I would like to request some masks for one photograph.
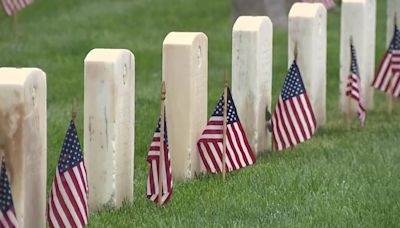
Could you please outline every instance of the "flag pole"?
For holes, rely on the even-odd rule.
[[[294,53],[294,60],[296,63],[297,65],[298,51],[298,46],[296,41],[295,43],[294,50],[293,55]],[[291,152],[292,151],[294,150],[294,146],[292,144],[290,147]]]
[[[389,86],[389,92],[387,94],[387,104],[388,114],[390,115],[392,113],[393,105],[393,91],[392,91],[394,86],[392,82],[393,78],[393,75],[391,75],[391,78],[389,82],[390,83]],[[394,25],[397,26],[397,14],[395,11],[394,16]]]
[[[77,112],[77,104],[75,96],[73,99],[71,110],[71,119],[75,125],[76,122]]]
[[[223,145],[222,164],[222,174],[223,180],[225,180],[226,166],[226,141],[227,135],[226,137],[227,129],[227,97],[228,79],[227,70],[225,70],[224,75],[224,100],[223,119]]]
[[[351,127],[352,122],[351,107],[351,96],[348,96],[347,99],[347,128],[350,129]],[[351,35],[349,39],[350,44],[350,48],[351,50],[351,45],[353,45],[353,38]],[[350,54],[350,72],[351,70],[351,66],[352,62],[351,58],[352,58]],[[351,51],[350,52],[351,54]]]
[[[158,195],[158,203],[161,208],[162,204],[162,194],[163,190],[162,185],[162,178],[164,159],[164,139],[165,119],[165,114],[164,112],[165,108],[165,104],[164,104],[166,96],[165,82],[163,80],[162,82],[161,90],[160,103],[160,151],[158,173],[158,186],[159,190]]]

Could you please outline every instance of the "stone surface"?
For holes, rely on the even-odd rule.
[[[133,201],[134,144],[135,106],[135,61],[134,56],[129,50],[121,49],[92,49],[85,58],[84,87],[84,156],[87,170],[89,189],[89,208],[96,211],[105,206],[120,207],[124,200]]]
[[[162,65],[163,78],[166,84],[166,108],[169,146],[171,158],[171,163],[172,173],[174,180],[187,180],[193,178],[195,174],[201,171],[201,167],[199,155],[197,149],[197,142],[207,123],[207,109],[208,53],[208,39],[206,35],[202,33],[192,32],[171,32],[165,38],[163,44],[163,67]]]
[[[0,138],[6,158],[7,166],[10,177],[11,189],[19,227],[39,228],[46,227],[46,204],[47,156],[47,138],[46,79],[46,75],[42,70],[35,68],[0,68]]]
[[[387,47],[388,47],[390,43],[393,36],[394,30],[394,25],[395,15],[396,13],[396,17],[397,25],[400,25],[400,0],[387,0],[387,24],[386,22],[387,28],[386,35]]]
[[[240,16],[234,24],[232,35],[232,93],[241,122],[244,128],[251,147],[255,154],[271,149],[271,135],[267,129],[266,124],[266,109],[271,112],[272,71],[272,41],[273,35],[272,24],[269,18],[264,16]]]
[[[303,3],[295,3],[291,9],[289,14],[288,63],[289,67],[293,63],[295,46],[297,45],[297,63],[301,72],[306,89],[308,95],[316,117],[317,126],[320,127],[325,125],[326,121],[326,64],[327,58],[326,54],[327,44],[327,16],[326,9],[323,4]]]
[[[287,15],[291,6],[297,0],[232,0],[231,11],[231,21],[235,22],[238,17],[243,15],[244,16],[269,16],[274,26],[280,28],[286,28],[288,19],[287,20]]]
[[[340,40],[341,44],[340,49],[340,109],[343,111],[347,110],[347,103],[348,99],[345,95],[347,80],[350,70],[350,37],[353,37],[353,43],[355,47],[357,55],[357,59],[360,73],[361,83],[361,96],[364,102],[366,109],[370,110],[374,108],[373,98],[374,90],[371,85],[375,72],[375,50],[376,0],[343,0],[342,3],[341,28],[341,36]]]

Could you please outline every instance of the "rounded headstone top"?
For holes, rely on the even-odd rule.
[[[122,56],[126,55],[130,55],[133,59],[134,57],[133,53],[130,50],[126,49],[109,49],[99,48],[95,48],[90,51],[86,56],[84,61],[95,62],[105,62],[114,61]]]
[[[242,30],[255,31],[259,29],[260,27],[265,26],[272,27],[272,23],[269,17],[267,16],[239,16],[234,24],[233,29],[234,30]]]
[[[189,45],[193,44],[194,41],[198,39],[203,40],[208,40],[208,37],[202,32],[170,32],[165,38],[163,44],[168,44]]]
[[[5,67],[1,67],[0,70],[0,84],[3,85],[24,85],[29,78],[34,77],[41,77],[45,78],[46,76],[45,72],[38,68],[23,68]]]
[[[323,11],[326,15],[326,10],[325,6],[321,3],[294,3],[289,13],[289,17],[315,17],[322,13]]]

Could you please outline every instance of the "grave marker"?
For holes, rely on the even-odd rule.
[[[242,16],[238,18],[233,27],[232,40],[232,95],[236,103],[236,107],[251,147],[256,154],[271,149],[271,134],[268,130],[266,124],[266,113],[267,109],[271,113],[272,70],[272,43],[273,33],[272,24],[269,18],[265,16]]]
[[[92,49],[85,58],[84,93],[84,153],[88,179],[89,189],[89,199],[88,203],[91,210],[97,210],[104,206],[113,206],[120,207],[124,200],[133,201],[134,144],[135,104],[135,61],[134,56],[129,50],[121,49]]]
[[[371,86],[375,72],[375,49],[376,1],[374,0],[343,0],[342,4],[340,50],[340,109],[346,113],[347,107],[347,99],[345,94],[346,90],[347,79],[350,69],[350,48],[349,43],[350,37],[353,37],[353,42],[357,53],[357,57],[361,81],[361,99],[363,99],[365,107],[368,111],[374,108],[373,97],[374,90]]]
[[[201,172],[200,158],[197,149],[197,142],[203,130],[207,123],[207,106],[208,56],[208,38],[204,33],[192,32],[171,32],[165,38],[163,44],[163,80],[165,80],[167,97],[165,103],[166,103],[167,123],[169,146],[171,158],[171,167],[174,180],[185,180],[193,178],[195,173]]]
[[[19,227],[46,227],[46,201],[47,161],[47,138],[46,81],[46,75],[42,70],[35,68],[0,68],[0,144],[5,155],[10,181],[13,200]]]
[[[323,4],[305,3],[295,3],[292,7],[289,13],[288,66],[290,66],[293,62],[295,49],[297,45],[298,55],[296,61],[301,72],[306,89],[308,95],[315,114],[317,125],[319,127],[324,126],[326,122],[326,62],[327,58],[326,54],[327,44],[327,28],[326,9]]]

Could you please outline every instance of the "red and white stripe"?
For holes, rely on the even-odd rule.
[[[18,222],[16,216],[15,209],[13,206],[11,209],[7,210],[8,211],[4,214],[0,212],[0,227],[9,228],[13,228],[18,227]]]
[[[373,87],[387,93],[390,92],[393,96],[398,97],[400,96],[400,84],[399,79],[398,72],[400,72],[400,51],[394,50],[393,53],[387,52],[383,58],[380,64],[375,77],[372,83]]]
[[[363,125],[364,121],[365,122],[366,115],[366,111],[363,105],[363,103],[360,97],[361,97],[360,92],[361,85],[360,84],[360,80],[358,76],[356,74],[352,73],[348,76],[348,81],[346,93],[346,96],[348,96],[357,101],[358,106],[357,107],[357,111],[358,117]]]
[[[292,147],[311,138],[314,133],[316,129],[316,120],[308,97],[306,93],[304,93],[285,101],[284,102],[281,96],[280,96],[274,113],[272,119],[271,123],[272,127],[274,144],[275,150],[283,150],[287,148]]]
[[[155,131],[152,141],[149,152],[147,158],[150,163],[150,167],[147,182],[147,195],[149,199],[155,202],[158,202],[159,191],[159,175],[160,141],[160,133]],[[164,160],[161,164],[162,174],[161,179],[162,177],[162,191],[161,204],[167,203],[171,196],[173,191],[173,186],[172,173],[170,161],[170,156],[168,147],[168,143],[164,143]]]
[[[12,16],[13,15],[30,4],[33,3],[33,0],[1,0],[4,10],[8,16]]]
[[[210,119],[197,144],[199,153],[205,167],[208,172],[217,173],[222,171],[223,155],[223,116],[212,116]],[[239,120],[227,125],[227,129],[226,134],[227,134],[226,163],[225,170],[232,171],[254,164],[256,160],[254,155],[250,147],[243,128]]]
[[[392,81],[392,90],[391,92],[394,97],[400,97],[400,71],[398,71],[394,73]]]
[[[88,205],[87,201],[88,191],[88,185],[86,175],[86,171],[83,162],[80,162],[78,166],[73,167],[61,174],[57,168],[55,177],[53,179],[53,183],[50,195],[50,199],[48,205],[48,219],[50,227],[83,227],[87,225],[88,221]]]

